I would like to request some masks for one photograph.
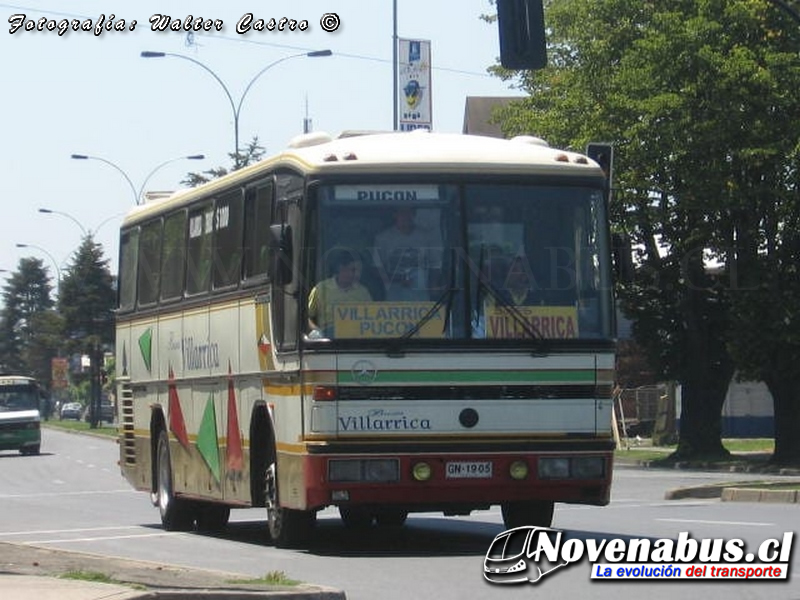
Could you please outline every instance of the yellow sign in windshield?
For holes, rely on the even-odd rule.
[[[498,306],[485,306],[486,322],[486,337],[503,339],[524,338],[530,338],[531,331],[545,338],[569,339],[578,338],[578,327],[577,310],[575,306],[516,306],[515,310],[519,316],[514,315],[509,309]]]
[[[342,303],[334,305],[334,334],[336,338],[382,338],[403,336],[416,327],[433,308],[434,302],[371,302],[369,303]],[[444,321],[443,311],[438,307],[413,337],[434,338],[443,337]]]

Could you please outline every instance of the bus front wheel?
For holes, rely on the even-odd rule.
[[[554,501],[538,501],[512,502],[502,504],[501,508],[504,524],[507,530],[522,526],[530,525],[542,527],[550,527],[552,523],[554,510]]]
[[[267,516],[269,533],[276,547],[283,548],[290,548],[299,546],[308,540],[315,523],[316,515],[315,511],[307,511],[287,509],[280,506],[278,490],[277,469],[274,453],[269,462],[265,479],[266,487],[265,497],[267,510]]]
[[[173,490],[173,484],[168,433],[162,429],[159,434],[157,445],[156,460],[156,487],[155,500],[159,510],[162,523],[165,530],[172,531],[186,531],[192,528],[194,521],[194,516],[191,503],[176,497]]]

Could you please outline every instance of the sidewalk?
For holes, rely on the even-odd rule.
[[[296,586],[271,586],[263,584],[244,583],[241,575],[209,570],[191,569],[142,561],[125,560],[89,554],[46,549],[25,545],[0,542],[0,598],[7,600],[150,600],[162,598],[173,600],[200,598],[207,600],[232,600],[265,598],[293,600],[346,600],[345,592],[333,589],[304,584]],[[100,573],[114,583],[104,583],[62,578],[65,573]]]
[[[722,501],[778,503],[800,503],[800,468],[782,468],[778,470],[772,468],[762,469],[759,465],[765,464],[770,455],[756,452],[733,452],[731,461],[719,463],[709,462],[676,462],[666,465],[656,460],[636,460],[635,455],[637,450],[661,452],[666,456],[672,449],[646,446],[637,449],[633,448],[628,449],[631,455],[623,459],[616,458],[617,464],[635,468],[658,469],[671,469],[701,471],[730,472],[733,476],[737,473],[756,473],[765,475],[765,479],[761,481],[740,481],[732,480],[728,482],[686,487],[666,491],[664,499],[673,500],[692,498],[718,498]],[[737,457],[743,460],[736,461]]]

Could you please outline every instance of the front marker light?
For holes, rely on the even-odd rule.
[[[432,470],[429,464],[424,462],[420,462],[413,465],[412,470],[412,475],[415,480],[420,481],[426,481],[430,479],[432,475]]]
[[[517,480],[523,480],[527,478],[529,472],[528,465],[525,461],[521,460],[516,461],[512,462],[509,468],[509,473],[512,479]]]

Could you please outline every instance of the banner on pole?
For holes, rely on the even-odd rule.
[[[418,129],[432,129],[431,59],[430,40],[415,40],[399,38],[398,43],[398,63],[397,67],[398,79],[398,97],[396,97],[399,131],[407,131]]]

